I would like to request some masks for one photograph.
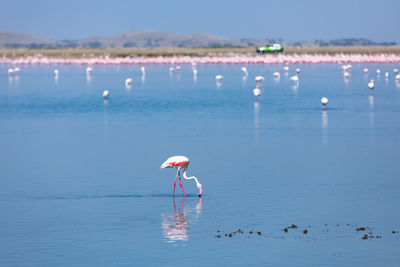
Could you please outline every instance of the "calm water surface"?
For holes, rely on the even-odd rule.
[[[400,85],[395,83],[391,70],[399,66],[388,65],[353,66],[353,75],[345,81],[339,65],[292,65],[288,75],[283,75],[282,66],[248,66],[250,77],[242,79],[239,65],[199,65],[197,81],[192,78],[191,66],[184,65],[180,74],[168,75],[169,66],[146,66],[146,77],[142,79],[139,66],[104,67],[95,65],[91,79],[87,79],[84,66],[57,66],[60,72],[58,80],[53,79],[54,66],[22,66],[20,77],[8,78],[8,66],[2,65],[0,72],[0,266],[125,265],[214,265],[361,266],[395,266],[400,264],[400,234],[391,232],[400,230],[400,170]],[[187,174],[197,176],[203,185],[204,196],[199,200],[194,182],[184,180],[183,185],[188,196],[184,199],[178,186],[178,197],[172,198],[173,181],[176,173],[173,169],[160,170],[160,164],[171,155],[187,155],[192,160]],[[252,93],[255,75],[264,75],[263,93],[257,101]],[[298,88],[289,80],[296,66],[302,68]],[[320,100],[323,95],[329,98],[328,110],[322,112]],[[105,88],[112,92],[107,103],[100,97]],[[132,88],[125,88],[124,81],[128,77],[135,79]],[[375,90],[369,90],[366,83],[375,77]],[[225,77],[220,85],[215,83],[215,74],[221,74]],[[281,80],[273,80],[273,71],[281,71]],[[361,240],[363,234],[383,237]],[[283,229],[293,224],[299,226],[285,233]],[[368,77],[361,72],[364,67],[371,69]],[[357,232],[356,227],[368,227],[365,232]],[[382,76],[376,77],[376,68],[381,68]],[[390,71],[389,81],[383,76],[386,71]],[[244,233],[235,234],[239,227]]]

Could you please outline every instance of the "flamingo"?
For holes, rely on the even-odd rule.
[[[274,78],[279,79],[280,77],[280,73],[278,72],[274,72],[273,74]]]
[[[185,198],[185,195],[186,197],[181,181],[180,170],[183,169],[183,178],[188,179],[186,180],[194,179],[199,190],[199,195],[198,195],[200,198],[203,192],[202,189],[202,185],[200,184],[198,180],[195,176],[187,177],[186,174],[189,163],[189,159],[187,157],[183,156],[173,156],[169,158],[160,166],[161,169],[168,168],[176,168],[177,170],[177,174],[174,183],[173,194],[173,198],[175,193],[176,181],[179,176],[179,182]]]
[[[385,78],[388,79],[389,77],[389,72],[386,72],[385,74]]]
[[[14,72],[17,76],[20,72],[20,68],[19,67],[15,67],[14,70]]]
[[[10,68],[9,70],[8,68],[8,72],[9,76],[12,76],[14,73],[14,69]]]
[[[396,68],[392,70],[394,71],[393,72],[396,74],[400,71]]]
[[[350,77],[350,73],[346,71],[345,73],[344,71],[344,76],[345,78],[349,78]]]
[[[289,66],[284,66],[284,68],[283,68],[285,72],[288,72],[289,70]]]
[[[379,76],[381,72],[380,69],[377,69],[376,71],[378,76]]]
[[[176,69],[178,72],[181,71],[181,67],[180,66],[176,66]]]
[[[169,74],[172,75],[174,71],[174,67],[170,67],[169,70]]]
[[[91,67],[87,67],[86,70],[86,72],[87,76],[91,76],[92,74],[92,68]]]
[[[142,67],[140,68],[142,73],[142,76],[145,76],[145,67],[144,66],[140,66]]]
[[[133,79],[131,78],[127,78],[125,81],[125,86],[127,87],[132,85],[133,81]]]
[[[323,109],[325,109],[328,102],[328,98],[324,97],[322,97],[321,100],[322,106],[323,104]]]
[[[57,78],[59,74],[59,73],[58,69],[56,69],[54,70],[54,74]]]
[[[104,90],[102,95],[103,97],[103,99],[107,100],[110,94],[111,93],[107,90]]]
[[[256,76],[255,79],[257,83],[259,83],[264,80],[266,79],[262,76]]]
[[[300,72],[300,68],[297,68],[296,71],[297,74],[301,73]]]
[[[397,74],[395,77],[396,80],[400,80],[400,74]]]
[[[242,67],[241,69],[243,77],[244,76],[248,76],[248,72],[246,67]]]
[[[262,88],[256,87],[253,91],[254,96],[258,96],[257,97],[261,95],[262,92],[261,89]]]
[[[368,88],[371,89],[375,88],[374,87],[374,79],[372,79],[368,84]]]
[[[365,69],[363,70],[365,74],[368,74],[368,69],[367,68],[363,68]]]
[[[223,79],[224,77],[221,75],[216,75],[215,78],[218,82],[219,81]]]
[[[291,80],[295,82],[298,82],[299,81],[299,77],[297,75],[293,75],[295,76],[290,77],[290,81]]]

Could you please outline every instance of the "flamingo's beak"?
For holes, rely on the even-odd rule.
[[[199,197],[201,197],[203,193],[202,188],[200,188],[199,191]]]

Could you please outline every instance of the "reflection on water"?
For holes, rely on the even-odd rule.
[[[299,82],[294,82],[292,86],[291,87],[293,91],[297,91],[297,90],[299,87]]]
[[[90,86],[92,81],[92,75],[89,75],[89,73],[86,77],[86,81],[88,86]]]
[[[218,89],[221,88],[222,84],[222,82],[221,81],[217,81],[216,84],[216,85]]]
[[[374,107],[374,95],[372,94],[370,94],[368,100],[369,98],[369,107],[372,108]]]
[[[173,206],[174,212],[171,214],[162,214],[162,223],[161,225],[163,233],[164,240],[168,243],[174,243],[178,241],[188,241],[190,236],[189,229],[189,224],[197,221],[202,212],[202,198],[200,197],[197,205],[192,210],[184,208],[185,197],[180,201],[178,209],[176,208],[175,198],[173,198]]]
[[[327,111],[328,110],[324,109],[322,111],[322,137],[323,143],[327,143],[328,126],[328,116]]]
[[[257,99],[254,103],[254,133],[255,141],[257,141],[259,136],[259,118],[260,104],[258,100]]]
[[[146,76],[144,72],[141,77],[141,81],[143,85],[145,82],[145,78]]]

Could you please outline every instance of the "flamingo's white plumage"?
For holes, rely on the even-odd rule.
[[[274,72],[273,74],[274,78],[279,79],[280,77],[280,73],[278,72]]]
[[[183,192],[184,196],[186,196],[182,186],[180,174],[180,170],[183,169],[183,178],[188,179],[186,180],[194,179],[196,183],[196,185],[199,190],[199,196],[200,198],[203,192],[202,189],[202,185],[200,184],[198,180],[195,176],[187,177],[186,174],[189,163],[189,159],[187,157],[183,156],[173,156],[169,158],[160,166],[161,169],[168,168],[176,168],[177,170],[177,174],[174,182],[173,195],[174,196],[175,189],[176,183],[177,178],[179,177],[179,182]]]
[[[216,75],[215,78],[218,82],[219,81],[223,79],[224,77],[221,75]]]
[[[86,69],[86,73],[88,76],[92,75],[92,73],[93,69],[91,67],[87,67]]]
[[[125,81],[125,86],[129,86],[132,85],[133,81],[133,79],[131,78],[127,78]]]
[[[264,80],[266,79],[262,76],[256,76],[255,79],[257,83],[259,83]]]
[[[375,88],[374,87],[374,80],[372,79],[368,84],[368,88],[371,89]]]
[[[110,94],[111,93],[107,90],[104,90],[102,95],[103,97],[103,99],[107,100]]]
[[[248,76],[248,72],[246,67],[242,67],[241,69],[243,77],[244,76]]]
[[[328,102],[328,98],[324,97],[322,97],[321,100],[321,102],[323,106],[323,108],[325,108]]]
[[[260,96],[262,92],[261,88],[257,87],[253,90],[254,97],[255,96]]]

